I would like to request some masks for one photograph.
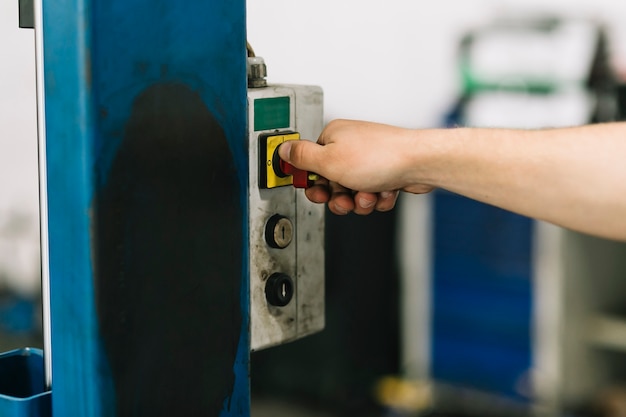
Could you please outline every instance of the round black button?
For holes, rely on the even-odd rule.
[[[279,307],[284,307],[290,302],[293,297],[294,291],[294,287],[292,279],[287,274],[281,273],[274,273],[267,280],[265,288],[266,299],[271,305]]]

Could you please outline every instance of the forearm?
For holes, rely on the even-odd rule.
[[[424,142],[411,153],[415,160],[413,172],[415,184],[426,184],[441,188],[522,214],[580,231],[615,239],[626,239],[626,124],[620,123],[573,128],[533,131],[497,129],[469,129],[464,128],[444,130],[428,135],[416,131],[417,141]],[[428,150],[419,154],[419,148]]]

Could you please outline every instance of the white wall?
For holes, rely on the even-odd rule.
[[[18,29],[18,0],[9,0],[0,2],[0,288],[6,284],[26,294],[32,293],[39,289],[38,202],[35,81],[34,46],[34,31],[30,29]]]
[[[320,0],[309,2],[286,0],[248,0],[248,39],[258,55],[264,57],[268,66],[269,82],[317,83],[325,89],[326,119],[341,118],[365,119],[411,127],[431,127],[439,125],[442,114],[454,99],[458,90],[458,78],[456,70],[456,54],[459,37],[469,29],[485,23],[497,16],[518,11],[549,10],[561,15],[583,16],[609,22],[621,43],[614,48],[626,67],[626,28],[626,3],[618,0],[440,0],[436,2],[412,0]]]
[[[31,174],[37,168],[36,151],[35,80],[34,55],[34,30],[18,29],[18,14],[17,9],[18,1],[0,1],[0,191],[0,213],[14,202],[30,203],[34,197],[31,188],[36,177]]]
[[[475,5],[485,3],[484,0],[465,1],[441,0],[434,6],[429,2],[405,0],[320,0],[312,2],[296,2],[288,0],[248,0],[248,39],[258,55],[265,57],[270,82],[308,83],[321,85],[325,92],[326,118],[357,118],[415,127],[434,123],[449,104],[456,87],[455,56],[455,45],[459,36],[468,26],[483,21],[488,14]]]

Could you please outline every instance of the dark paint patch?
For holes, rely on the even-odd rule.
[[[233,370],[241,328],[240,297],[242,266],[242,210],[236,169],[223,131],[198,94],[181,84],[163,84],[150,87],[137,98],[124,137],[104,186],[97,196],[95,243],[97,248],[96,283],[99,324],[115,387],[117,416],[218,416],[224,402],[232,394],[235,376]]]

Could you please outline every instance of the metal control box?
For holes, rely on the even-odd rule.
[[[248,89],[249,135],[249,238],[251,350],[257,350],[294,340],[324,329],[324,206],[310,202],[301,190],[297,190],[287,181],[274,188],[265,188],[261,181],[269,163],[266,146],[269,137],[277,136],[282,140],[316,140],[323,127],[323,97],[321,88],[313,86],[273,85],[268,87]]]

